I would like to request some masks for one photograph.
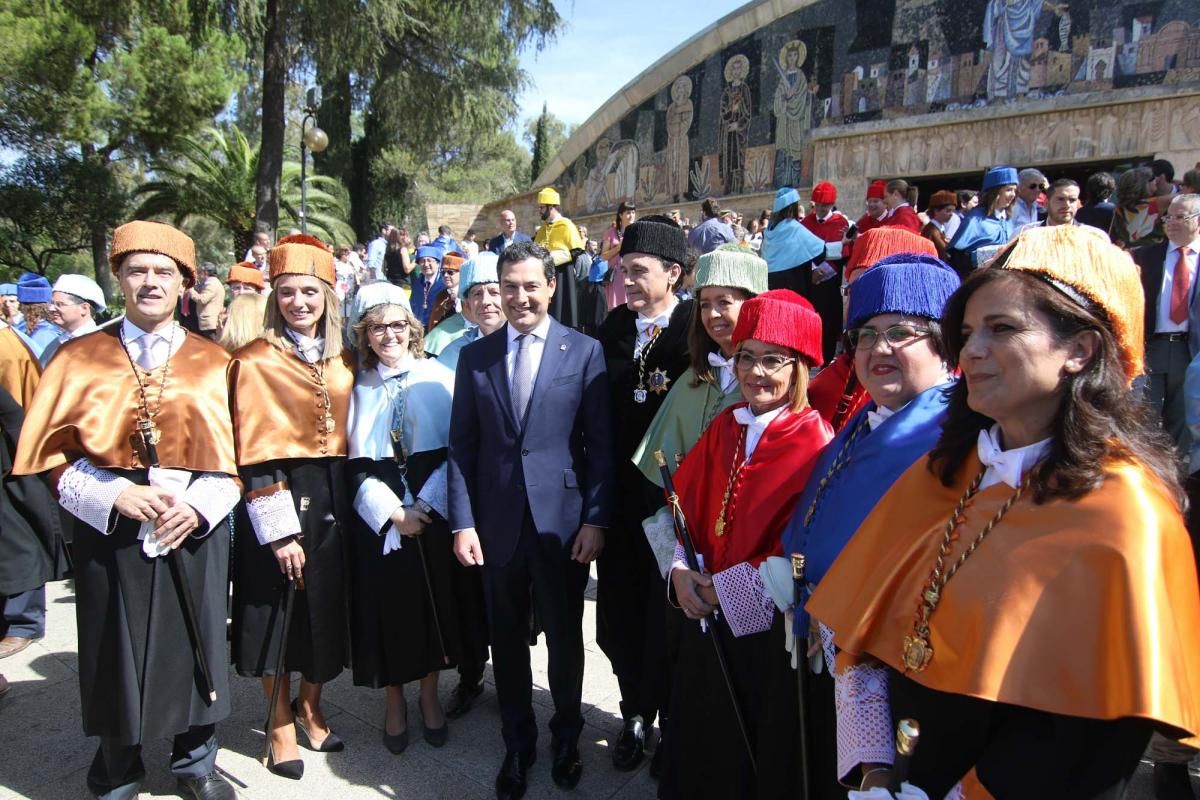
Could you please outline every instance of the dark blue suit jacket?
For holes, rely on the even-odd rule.
[[[528,507],[537,532],[569,543],[583,524],[609,526],[613,491],[613,451],[609,384],[600,343],[552,320],[524,422],[516,419],[505,363],[507,336],[505,327],[467,346],[461,352],[457,368],[450,431],[448,466],[449,521],[451,530],[476,528],[487,565],[504,566],[512,558]]]
[[[504,239],[503,234],[499,234],[488,241],[487,246],[487,250],[498,255],[502,254]],[[520,231],[515,231],[512,243],[531,241],[532,238]]]

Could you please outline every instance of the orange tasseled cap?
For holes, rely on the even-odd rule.
[[[924,254],[937,258],[938,254],[935,246],[931,241],[906,229],[894,226],[886,225],[881,227],[871,229],[858,236],[854,242],[852,252],[844,271],[848,282],[852,282],[862,270],[872,266],[888,256],[899,254]]]
[[[156,222],[137,220],[122,225],[114,230],[109,258],[111,271],[116,274],[124,257],[132,253],[143,252],[160,254],[169,257],[177,263],[183,275],[185,285],[190,286],[195,283],[196,271],[195,244],[191,238],[172,226]]]
[[[314,276],[331,286],[335,285],[334,257],[326,245],[318,238],[303,233],[282,238],[269,253],[270,279],[273,283],[279,276],[287,274],[297,274]]]

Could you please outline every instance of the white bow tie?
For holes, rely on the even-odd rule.
[[[892,416],[892,412],[885,410],[877,410],[871,409],[867,413],[868,426],[872,432]]]
[[[723,392],[729,392],[736,383],[735,363],[736,357],[724,358],[717,352],[710,352],[707,357],[709,365],[719,371],[719,377],[720,387]]]
[[[710,352],[707,356],[709,365],[716,368],[727,368],[732,369],[736,360],[734,356],[727,359],[723,357],[717,352]]]
[[[635,321],[638,334],[646,334],[650,332],[652,328],[662,329],[669,325],[670,317],[668,314],[662,314],[654,318],[644,318],[639,316]]]
[[[982,485],[987,485],[1002,482],[1015,489],[1020,485],[1023,473],[1037,463],[1049,443],[1048,439],[1023,447],[1004,451],[1000,447],[997,435],[994,430],[980,430],[977,446],[977,451],[981,462],[993,475],[995,480],[985,480]]]

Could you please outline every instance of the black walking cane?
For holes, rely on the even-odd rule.
[[[695,549],[664,454],[661,450],[655,450],[654,456],[662,478],[677,535],[684,549],[688,568],[697,572],[701,571]],[[715,628],[716,623],[715,616],[710,613],[705,619],[718,663],[728,691],[736,720],[752,770],[757,774],[757,765],[753,749],[721,641]]]
[[[296,590],[303,585],[302,573],[296,575],[289,581],[284,600],[284,616],[275,666],[275,674],[266,723],[264,724],[265,746],[263,760],[264,765],[268,764],[271,754],[271,734],[285,667],[285,658],[293,611]]]
[[[799,759],[801,771],[801,780],[806,800],[812,798],[812,783],[809,766],[807,705],[809,670],[808,651],[808,624],[803,624],[797,634],[795,644],[797,656],[798,718]],[[793,585],[793,597],[794,619],[801,619],[806,591],[806,581],[805,568],[806,556],[802,553],[792,553],[791,558]],[[827,665],[831,671],[834,665]]]
[[[416,540],[418,551],[418,556],[421,563],[436,635],[442,654],[444,664],[449,665],[450,661],[445,644],[431,578],[425,556],[425,551],[423,546],[422,535],[420,534],[410,537]],[[401,430],[392,430],[391,434],[394,456],[403,473],[406,462],[406,453],[401,438],[402,434]]]
[[[209,706],[216,701],[217,696],[205,653],[187,573],[179,559],[175,548],[171,548],[166,557],[177,593],[180,598],[186,628],[193,655],[195,666],[201,681],[202,696]],[[151,420],[142,420],[137,423],[147,454],[147,460],[150,467],[156,468],[160,467],[155,441],[155,432]]]

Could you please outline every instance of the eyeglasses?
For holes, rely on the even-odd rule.
[[[1188,214],[1179,214],[1173,215],[1169,214],[1161,216],[1164,222],[1185,222],[1190,219],[1200,216],[1200,211]]]
[[[870,349],[874,347],[881,334],[892,347],[904,345],[914,340],[928,336],[930,332],[928,328],[923,328],[909,324],[900,323],[889,327],[881,332],[873,328],[868,327],[849,329],[845,332],[852,348],[857,349],[860,344],[866,349]]]
[[[68,301],[53,301],[52,304],[54,307],[60,310],[71,306],[82,305],[88,301],[81,301],[77,303]]]
[[[370,335],[378,338],[382,338],[386,332],[391,332],[395,337],[399,338],[406,335],[410,326],[408,322],[395,322],[388,324],[377,324],[369,325],[367,330]]]
[[[760,366],[766,375],[773,375],[785,366],[793,363],[798,359],[786,357],[776,354],[768,354],[761,357],[757,357],[746,351],[738,351],[734,357],[735,366],[739,370],[745,372],[751,372],[756,366]]]

